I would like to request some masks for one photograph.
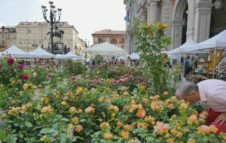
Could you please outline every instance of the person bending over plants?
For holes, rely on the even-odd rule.
[[[200,114],[206,116],[206,124],[209,125],[215,125],[215,126],[218,130],[219,131],[215,134],[217,135],[220,133],[226,133],[226,82],[221,80],[212,79],[208,79],[200,82],[196,84],[192,82],[182,82],[178,87],[175,94],[179,98],[183,99],[188,102],[196,102],[200,101],[204,103],[206,107],[206,109]]]

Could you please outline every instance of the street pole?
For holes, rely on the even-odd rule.
[[[51,50],[50,48],[51,53],[55,54],[54,53],[53,39],[54,35],[54,25],[58,23],[59,23],[61,16],[61,11],[63,10],[58,8],[56,11],[54,4],[50,0],[49,5],[50,3],[50,11],[49,20],[47,17],[47,11],[48,11],[46,7],[47,6],[42,6],[43,16],[46,22],[49,23],[51,28],[50,29],[50,46]]]
[[[51,10],[50,15],[50,19],[51,31],[50,35],[51,39],[50,43],[51,41],[51,53],[53,53],[53,24],[54,26],[53,17],[53,12]]]

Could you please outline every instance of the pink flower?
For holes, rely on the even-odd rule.
[[[165,124],[161,122],[157,122],[155,126],[154,127],[154,132],[152,133],[157,134],[163,134],[168,133],[169,127],[169,125],[167,124]]]
[[[14,58],[10,57],[7,58],[7,63],[10,65],[14,64]]]
[[[18,67],[21,71],[22,70],[24,69],[24,65],[23,64],[19,64]]]
[[[46,79],[47,80],[51,80],[51,77],[47,76]]]
[[[24,80],[28,80],[29,78],[29,76],[28,75],[23,73],[21,76],[22,79]]]

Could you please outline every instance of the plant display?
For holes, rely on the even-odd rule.
[[[152,85],[152,90],[156,93],[158,94],[163,91],[167,89],[167,82],[168,72],[166,67],[167,59],[168,58],[160,54],[161,50],[167,47],[170,43],[170,38],[164,35],[164,31],[167,27],[167,25],[162,23],[149,24],[143,23],[138,22],[140,21],[135,21],[133,29],[133,32],[136,38],[137,44],[137,51],[140,55],[145,67],[145,73],[147,74],[151,81]]]
[[[8,76],[5,80],[0,82],[0,98],[5,100],[0,102],[0,107],[5,111],[0,117],[5,122],[0,128],[0,141],[10,143],[32,143],[37,142],[52,143],[71,143],[75,142],[84,143],[178,143],[207,143],[212,142],[217,143],[226,143],[226,134],[218,134],[217,129],[213,126],[209,126],[205,125],[205,119],[206,115],[200,113],[196,107],[178,99],[169,92],[165,91],[158,94],[150,94],[147,89],[151,86],[143,74],[143,69],[135,69],[126,67],[122,65],[101,65],[95,69],[82,72],[82,74],[64,73],[64,70],[58,70],[54,67],[48,66],[27,68],[23,69],[27,73],[28,77],[21,77],[23,72],[19,70],[16,62],[12,63],[7,61],[2,61],[2,69],[12,68],[15,73]],[[41,76],[38,83],[34,81]],[[6,80],[8,84],[4,84]]]

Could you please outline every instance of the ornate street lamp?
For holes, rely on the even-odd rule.
[[[58,22],[59,23],[61,16],[62,9],[59,8],[56,10],[54,5],[52,1],[49,2],[50,5],[49,18],[48,20],[47,16],[48,8],[47,10],[46,6],[42,6],[43,18],[44,16],[45,21],[50,24],[51,28],[50,34],[51,52],[54,53],[53,50],[53,40],[54,34],[53,29],[54,31],[54,24],[55,26]]]

